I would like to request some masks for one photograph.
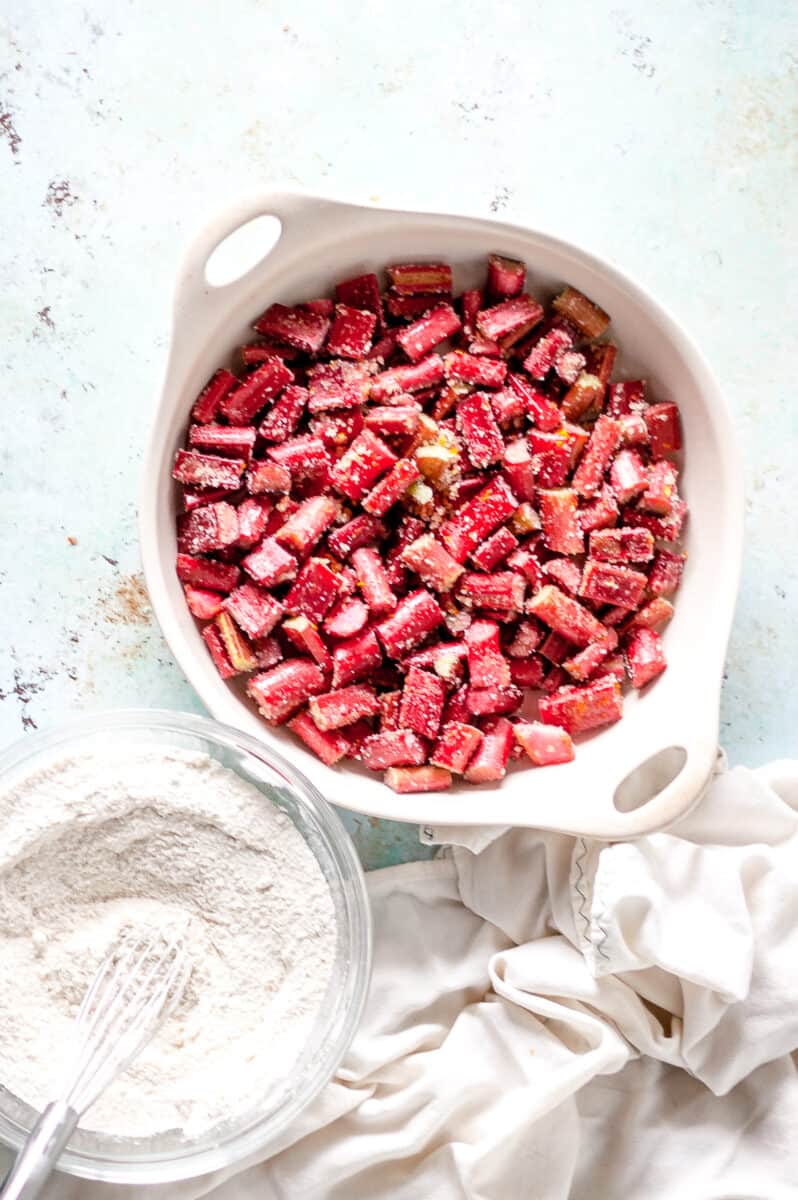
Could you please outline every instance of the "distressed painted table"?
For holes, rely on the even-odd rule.
[[[277,181],[372,202],[500,215],[568,236],[615,260],[657,294],[690,327],[720,375],[744,443],[748,498],[747,558],[722,699],[722,737],[732,761],[754,764],[793,752],[798,725],[795,489],[798,413],[794,395],[798,128],[798,10],[787,0],[680,0],[612,7],[576,0],[567,5],[408,0],[400,7],[377,0],[330,7],[319,0],[230,0],[224,5],[103,0],[90,6],[6,0],[0,20],[0,175],[3,221],[0,267],[3,371],[0,556],[0,744],[83,710],[125,705],[200,709],[152,621],[139,568],[135,514],[141,455],[163,361],[173,273],[187,235],[235,191]],[[369,867],[419,855],[415,829],[346,817]]]

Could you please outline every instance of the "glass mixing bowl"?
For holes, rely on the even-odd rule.
[[[29,735],[0,755],[0,790],[51,760],[115,742],[128,748],[165,746],[206,753],[250,782],[287,813],[311,849],[327,881],[334,903],[338,931],[336,957],[328,990],[307,1045],[287,1078],[270,1087],[257,1106],[195,1139],[184,1138],[178,1131],[149,1138],[124,1138],[77,1130],[59,1161],[59,1169],[84,1178],[140,1185],[173,1181],[223,1168],[246,1158],[265,1157],[289,1124],[304,1110],[336,1071],[356,1031],[367,994],[371,963],[370,912],[363,873],[351,841],[337,815],[308,780],[282,757],[251,737],[207,718],[165,711],[127,710],[83,717],[53,730]],[[16,1150],[21,1146],[36,1116],[32,1108],[3,1088],[0,1077],[0,1141]]]

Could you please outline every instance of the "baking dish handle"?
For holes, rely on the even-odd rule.
[[[330,222],[343,215],[351,206],[295,192],[267,191],[242,196],[207,223],[192,239],[178,271],[174,297],[174,322],[191,329],[192,340],[202,340],[228,312],[238,293],[251,287],[267,264],[272,272],[276,263],[315,235],[321,223],[329,233]],[[256,261],[230,282],[217,287],[210,283],[206,273],[209,260],[226,239],[259,217],[274,217],[280,222],[280,231],[275,241],[260,254]]]

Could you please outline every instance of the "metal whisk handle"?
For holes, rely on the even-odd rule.
[[[57,1101],[50,1104],[44,1109],[19,1154],[0,1191],[0,1200],[32,1200],[39,1195],[78,1122],[80,1115],[64,1101]]]

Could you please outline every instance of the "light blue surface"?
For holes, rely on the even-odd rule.
[[[797,271],[798,11],[792,3],[677,2],[612,8],[592,3],[371,3],[271,2],[95,4],[91,6],[7,0],[0,18],[0,180],[3,220],[0,291],[4,363],[0,468],[2,492],[0,743],[84,709],[131,705],[200,709],[154,626],[142,591],[135,519],[141,455],[163,363],[174,269],[188,234],[238,191],[279,181],[371,202],[498,215],[567,236],[618,262],[673,310],[702,346],[720,377],[743,441],[748,499],[747,551],[722,705],[722,738],[732,761],[754,764],[795,751],[798,592],[795,470],[798,424],[795,390]],[[348,819],[369,866],[420,854],[415,829]]]

